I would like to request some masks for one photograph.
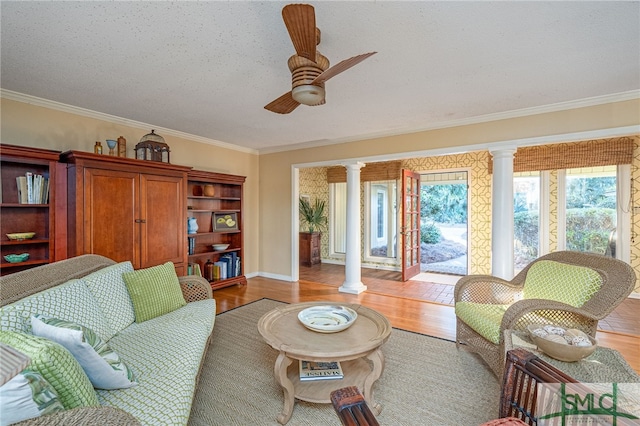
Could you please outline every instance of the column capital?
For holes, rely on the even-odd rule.
[[[494,158],[497,157],[503,157],[512,156],[516,153],[516,148],[501,148],[499,149],[490,149],[489,152]]]
[[[354,162],[345,163],[341,164],[347,169],[347,171],[351,170],[356,171],[367,165],[365,163],[357,161]]]

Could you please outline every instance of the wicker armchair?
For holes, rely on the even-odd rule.
[[[577,328],[594,337],[598,322],[615,309],[631,292],[635,288],[636,277],[632,268],[624,262],[597,254],[565,251],[559,251],[542,256],[529,264],[514,278],[510,281],[487,275],[472,275],[461,278],[456,285],[454,293],[457,320],[456,341],[457,346],[463,345],[471,351],[479,354],[490,367],[497,377],[501,377],[505,362],[504,339],[504,329],[525,330],[529,324],[540,323],[551,323],[570,328]],[[585,272],[598,280],[599,286],[594,286],[589,293],[570,285],[566,290],[581,294],[585,300],[567,301],[567,297],[556,299],[549,297],[527,298],[527,294],[541,294],[531,286],[545,287],[545,279],[537,272],[542,266],[550,264],[557,265],[561,268],[571,268],[563,265],[573,265],[577,271]],[[566,281],[553,274],[547,278],[548,283],[552,283],[550,292],[565,285]],[[535,272],[538,276],[527,283],[528,274],[533,266],[542,261],[554,261],[539,264]],[[476,311],[485,327],[492,329],[490,334],[480,327],[474,317]]]

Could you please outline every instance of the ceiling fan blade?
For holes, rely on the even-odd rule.
[[[316,58],[316,46],[317,42],[316,31],[315,14],[313,6],[305,4],[291,4],[284,7],[282,11],[282,16],[297,54],[310,60],[315,62]]]
[[[282,114],[286,114],[290,113],[297,108],[300,104],[292,98],[292,92],[288,92],[266,105],[264,108],[272,112]]]
[[[321,84],[340,73],[356,65],[371,56],[378,52],[371,52],[355,56],[342,61],[326,70],[319,75],[313,80],[311,84]]]

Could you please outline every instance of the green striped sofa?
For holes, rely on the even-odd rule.
[[[136,322],[133,305],[121,275],[134,270],[129,262],[118,263],[99,255],[84,255],[13,274],[0,278],[0,332],[29,334],[31,330],[31,316],[37,314],[77,323],[91,329],[115,351],[135,375],[137,385],[123,389],[110,390],[94,389],[99,407],[76,408],[21,422],[25,424],[51,424],[55,420],[52,416],[60,417],[55,424],[106,424],[187,425],[200,368],[208,347],[215,320],[216,306],[208,282],[200,277],[179,277],[180,285],[186,304],[173,311],[142,322]]]

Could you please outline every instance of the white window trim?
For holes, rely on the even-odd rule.
[[[632,231],[631,226],[632,198],[631,200],[631,165],[626,164],[617,166],[617,201],[617,229],[616,252],[616,258],[624,261],[630,264],[630,244]]]
[[[630,259],[631,223],[631,165],[618,165],[616,172],[616,184],[617,198],[616,202],[617,208],[617,223],[616,258],[629,263]],[[557,250],[566,250],[566,169],[558,170],[558,176],[557,201],[558,205],[557,212]]]
[[[371,248],[370,227],[371,229],[371,207],[369,202],[371,195],[371,182],[366,181],[364,187],[364,233],[363,241],[364,245],[364,256],[363,261],[372,263],[388,265],[396,267],[400,265],[396,255],[399,253],[399,243],[400,237],[396,238],[396,248],[395,246],[396,257],[382,257],[369,255]],[[398,187],[400,183],[396,182],[396,206],[400,202],[399,198],[400,196]],[[396,221],[396,235],[399,236],[399,226],[400,218],[398,217]],[[387,219],[391,221],[391,216],[394,212],[388,212]],[[391,269],[395,270],[396,268]]]
[[[473,221],[472,192],[471,186],[473,181],[472,168],[468,167],[460,167],[462,168],[441,169],[427,170],[416,172],[421,175],[443,173],[448,173],[467,172],[467,179],[466,183],[467,187],[467,273],[469,274],[471,270],[473,254],[472,241],[472,225]],[[447,284],[451,284],[448,281],[451,276],[446,274],[430,273],[426,273],[431,276],[430,281]],[[401,198],[401,191],[399,191],[399,205],[403,207],[403,201]],[[401,226],[402,219],[400,217],[397,224]],[[404,250],[400,244],[397,249]],[[442,279],[438,279],[438,277],[445,277]]]

